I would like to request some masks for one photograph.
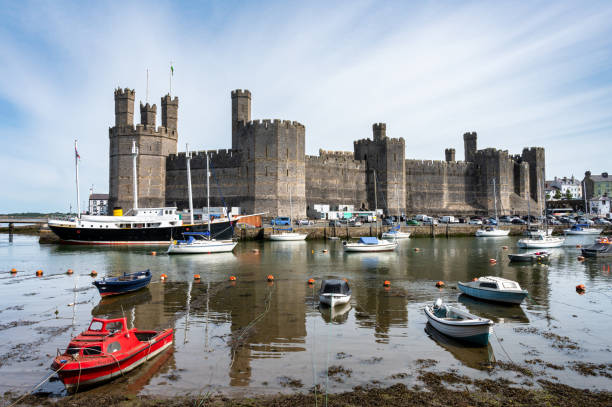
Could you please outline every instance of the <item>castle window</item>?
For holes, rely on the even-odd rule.
[[[266,146],[266,158],[268,158],[268,146]]]
[[[286,172],[287,174],[287,178],[289,176],[289,172],[287,168]]]
[[[265,167],[265,176],[268,176],[268,167]],[[267,148],[266,149],[267,151]]]
[[[288,160],[289,157],[289,150],[287,147],[286,154]]]

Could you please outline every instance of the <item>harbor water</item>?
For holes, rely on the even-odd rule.
[[[112,388],[134,393],[159,395],[221,393],[231,395],[271,394],[281,392],[308,391],[317,385],[318,391],[339,392],[361,385],[418,384],[418,372],[424,369],[455,372],[477,378],[508,378],[527,385],[537,377],[585,388],[611,389],[612,347],[609,336],[612,322],[612,260],[595,259],[577,260],[581,252],[575,245],[592,243],[594,237],[570,237],[563,248],[555,249],[547,264],[510,264],[506,254],[518,251],[515,238],[419,238],[402,241],[394,253],[343,253],[341,241],[265,242],[240,242],[232,254],[167,256],[164,247],[134,248],[39,245],[36,237],[16,235],[11,244],[6,234],[0,237],[0,391],[26,392],[52,373],[48,368],[58,349],[64,350],[71,337],[85,329],[92,317],[126,317],[130,326],[145,329],[175,328],[174,346],[168,351],[114,382]],[[438,298],[495,322],[488,347],[467,347],[429,328],[422,307]],[[459,294],[456,283],[489,274],[517,281],[530,295],[521,306],[507,306],[483,302]],[[97,278],[150,269],[154,277],[149,287],[135,293],[102,299],[92,284],[91,270],[97,270]],[[319,307],[317,290],[323,278],[347,278],[352,290],[350,305],[331,310]],[[61,396],[64,386],[53,377],[38,390]],[[498,369],[502,365],[526,367],[526,371]],[[586,292],[580,296],[575,289],[576,284],[585,284]],[[91,391],[109,391],[108,384]],[[435,288],[438,281],[446,282],[445,288]],[[317,281],[313,286],[306,283],[311,277]],[[159,281],[162,273],[168,276],[165,282]],[[34,275],[40,269],[43,277]]]

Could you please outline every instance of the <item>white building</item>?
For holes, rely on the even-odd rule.
[[[106,215],[108,212],[108,204],[109,194],[102,194],[90,192],[89,198],[88,213],[91,215]]]
[[[549,195],[553,200],[557,190],[561,193],[562,199],[566,199],[568,190],[571,194],[571,199],[582,199],[583,196],[582,191],[582,182],[573,176],[570,178],[565,177],[561,178],[556,177],[551,181],[546,181],[545,186],[545,193]]]
[[[605,196],[601,196],[603,197],[593,198],[589,200],[589,213],[600,216],[608,216],[611,211],[611,198]]]

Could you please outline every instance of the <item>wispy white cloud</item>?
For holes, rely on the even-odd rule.
[[[480,147],[495,146],[518,154],[524,146],[544,146],[547,150],[547,170],[550,175],[581,175],[587,168],[596,173],[608,169],[612,110],[611,4],[603,3],[548,2],[538,3],[386,3],[365,1],[345,3],[236,5],[232,8],[222,3],[178,7],[171,3],[131,2],[91,5],[82,9],[78,3],[53,3],[6,7],[6,19],[0,27],[0,43],[5,59],[0,80],[0,107],[7,104],[20,113],[18,126],[0,124],[0,172],[12,175],[3,178],[3,190],[10,191],[0,203],[0,211],[65,209],[74,198],[72,142],[80,139],[82,191],[93,183],[100,192],[108,186],[108,127],[114,125],[113,89],[118,86],[136,88],[137,102],[145,98],[145,69],[150,69],[150,102],[159,103],[160,96],[168,91],[169,60],[174,62],[173,92],[179,96],[179,149],[187,142],[198,149],[230,147],[230,90],[248,87],[253,93],[253,117],[298,120],[306,125],[307,153],[316,153],[317,148],[351,150],[353,140],[370,136],[372,122],[387,122],[389,136],[406,138],[408,158],[442,159],[444,147],[453,146],[462,158],[462,132],[478,131]]]

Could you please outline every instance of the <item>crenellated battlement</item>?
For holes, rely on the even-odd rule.
[[[405,144],[405,141],[403,137],[397,138],[391,138],[385,137],[384,139],[380,140],[374,140],[367,138],[356,140],[353,142],[354,146],[367,146],[373,144],[378,144],[382,142],[383,143],[393,145],[400,145]]]
[[[236,90],[231,91],[231,96],[232,98],[239,97],[246,97],[251,98],[251,93],[250,91],[246,89],[244,90],[240,89],[236,89]]]
[[[166,95],[162,97],[162,103],[173,104],[178,104],[179,100],[178,96],[176,96],[173,98],[169,95],[171,94],[166,94]]]
[[[115,89],[114,94],[115,98],[125,97],[134,99],[135,95],[135,90],[133,89],[125,88],[121,88],[119,87]]]
[[[140,108],[142,112],[142,110],[155,112],[157,111],[157,107],[155,103],[151,105],[147,102],[144,106],[142,102],[140,102]]]
[[[241,153],[239,150],[225,149],[220,149],[218,150],[210,150],[192,151],[192,156],[191,163],[192,168],[205,168],[206,164],[206,154],[208,154],[210,165],[217,168],[236,168],[241,166]],[[186,152],[179,152],[176,154],[169,154],[166,165],[168,170],[182,170],[186,169]]]
[[[475,153],[477,157],[482,157],[486,158],[491,157],[508,158],[509,155],[508,150],[502,150],[494,148],[484,148],[486,149],[479,150]]]
[[[155,127],[141,124],[126,126],[122,126],[120,132],[115,131],[116,127],[109,127],[109,136],[113,136],[117,135],[122,137],[153,136],[164,137],[176,140],[178,136],[176,129],[168,129],[162,126]]]
[[[319,149],[319,156],[323,157],[323,156],[331,158],[339,157],[338,158],[342,157],[351,158],[351,160],[354,156],[354,152],[344,151],[335,151],[329,150]]]
[[[426,160],[406,159],[405,162],[406,173],[409,175],[420,174],[432,174],[437,175],[445,173],[448,176],[464,176],[475,167],[473,163],[461,161]]]
[[[304,125],[296,121],[285,120],[275,119],[255,119],[257,120],[252,120],[245,123],[244,121],[239,121],[238,124],[239,128],[256,129],[260,128],[265,129],[276,127],[280,127],[289,128],[289,127],[304,128]]]

